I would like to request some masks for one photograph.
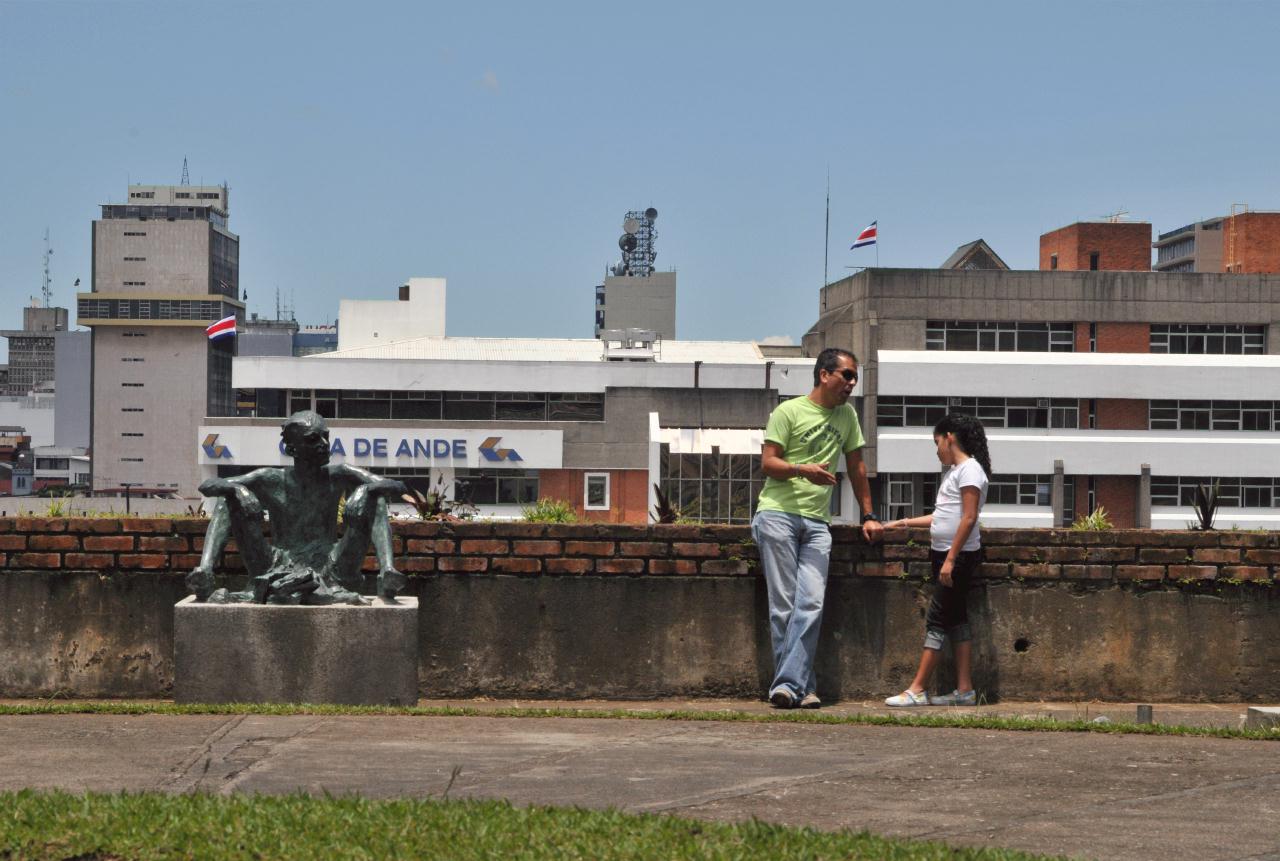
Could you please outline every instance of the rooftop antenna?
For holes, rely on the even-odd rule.
[[[43,304],[46,308],[50,307],[51,299],[51,286],[50,259],[53,253],[50,243],[50,234],[47,227],[44,235],[45,247],[43,258],[43,273],[42,292]]]
[[[280,295],[280,291],[278,285],[275,286],[275,319],[278,320],[283,319],[281,318]]]
[[[184,156],[180,186],[189,186],[190,182],[188,168],[188,162],[186,157]]]
[[[1126,217],[1130,214],[1128,210],[1122,207],[1114,212],[1105,214],[1101,217],[1110,223],[1120,223],[1124,221]]]

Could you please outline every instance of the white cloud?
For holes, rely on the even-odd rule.
[[[480,85],[493,91],[498,91],[500,87],[499,81],[496,73],[491,70],[486,70],[479,80]]]
[[[787,335],[771,335],[759,340],[759,344],[773,346],[793,346],[794,343],[791,337]]]

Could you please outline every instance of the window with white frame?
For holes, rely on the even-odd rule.
[[[610,475],[606,472],[586,473],[584,477],[584,509],[589,510],[608,510],[610,506]]]

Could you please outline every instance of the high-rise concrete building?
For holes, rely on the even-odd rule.
[[[210,323],[231,315],[243,322],[244,305],[239,299],[239,238],[228,229],[228,193],[225,186],[167,186],[131,185],[124,204],[104,204],[92,227],[93,257],[92,292],[78,294],[78,322],[92,329],[93,490],[96,494],[173,492],[194,497],[200,476],[193,439],[205,416],[234,416],[236,399],[231,385],[232,339],[209,342],[204,330]]]
[[[43,385],[51,385],[55,378],[55,333],[67,331],[68,308],[32,306],[23,308],[23,330],[0,330],[0,337],[9,338],[9,369],[3,395],[22,397]]]
[[[609,267],[604,283],[595,287],[594,332],[596,338],[604,338],[606,332],[625,332],[632,329],[652,333],[659,339],[674,339],[676,335],[676,273],[656,271],[656,208],[626,212],[623,224],[623,233],[618,242],[621,253],[621,261]]]

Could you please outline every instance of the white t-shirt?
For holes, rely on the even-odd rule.
[[[980,490],[979,511],[986,502],[988,487],[988,478],[977,460],[971,457],[960,464],[950,467],[941,480],[935,503],[931,526],[931,546],[933,550],[948,551],[951,547],[960,521],[962,510],[961,487],[976,487]],[[975,522],[961,551],[971,551],[979,549],[981,545],[979,527]]]

